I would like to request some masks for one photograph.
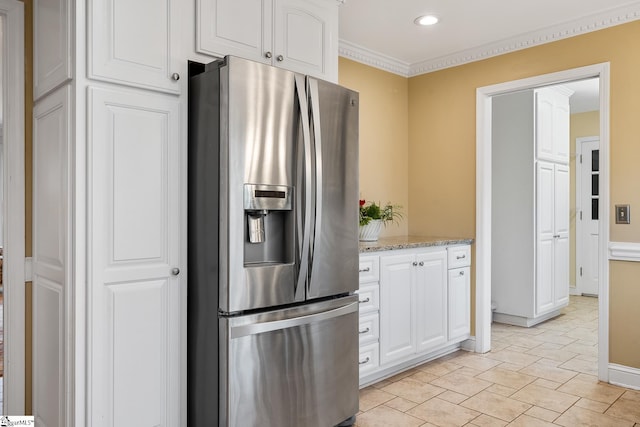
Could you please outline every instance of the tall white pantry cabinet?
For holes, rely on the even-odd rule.
[[[492,155],[492,303],[495,309],[493,316],[495,321],[525,326],[532,326],[559,314],[560,310],[569,303],[569,99],[572,92],[565,87],[555,86],[499,96],[493,98]]]
[[[226,4],[214,13],[205,7],[212,0],[34,0],[34,104],[33,371],[33,412],[39,426],[186,426],[186,273],[187,61],[210,62],[217,58],[201,46],[205,36],[199,22],[218,22],[235,29],[240,43],[250,35],[242,32],[250,30],[233,12],[234,2],[217,0],[212,3]],[[337,1],[329,0],[250,1],[253,8],[279,8],[280,14],[264,13],[263,28],[285,26],[286,32],[261,33],[265,37],[278,37],[297,42],[297,70],[332,80],[337,79]],[[305,42],[309,52],[299,53]],[[231,53],[221,49],[216,55]]]

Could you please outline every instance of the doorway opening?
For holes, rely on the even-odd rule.
[[[598,281],[598,376],[600,380],[608,382],[608,262],[607,252],[609,219],[608,205],[609,159],[609,64],[605,63],[479,88],[477,92],[477,129],[476,178],[477,186],[476,219],[476,352],[486,353],[491,349],[491,323],[492,319],[491,302],[492,274],[492,101],[495,96],[554,85],[595,78],[599,79],[599,137],[600,141],[598,178],[600,189],[598,208],[598,268],[599,272]]]

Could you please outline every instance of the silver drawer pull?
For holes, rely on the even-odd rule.
[[[359,300],[359,302],[360,304],[367,303],[370,301],[370,297],[368,297],[363,300]]]
[[[369,362],[370,360],[370,358],[368,357],[362,361],[359,361],[359,365],[363,365]]]
[[[459,274],[461,276],[465,275],[464,274],[464,271],[460,271]]]
[[[361,269],[359,271],[360,273],[367,272],[371,271],[370,270],[370,267],[365,267],[367,268]]]
[[[420,261],[419,264],[419,266],[424,266],[424,262],[422,261]]]
[[[413,263],[412,261],[412,265],[414,266],[417,266],[418,264],[418,263],[414,261]]]
[[[464,254],[460,256],[456,256],[456,259],[464,259],[466,258],[466,254],[465,256]]]
[[[370,330],[371,329],[367,327],[366,329],[359,331],[359,334],[365,334],[369,332]]]

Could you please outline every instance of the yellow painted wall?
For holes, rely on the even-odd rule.
[[[408,79],[340,57],[339,62],[339,84],[360,92],[360,198],[385,204],[389,202],[395,205],[402,205],[404,216],[399,225],[389,225],[382,231],[381,236],[401,236],[408,234],[408,211],[409,207],[408,184]]]
[[[640,169],[637,165],[640,158],[640,145],[636,142],[640,131],[640,104],[637,99],[640,92],[640,50],[637,42],[640,38],[640,20],[626,24],[472,63],[415,77],[409,79],[409,234],[475,236],[475,164],[476,88],[597,63],[611,62],[610,132],[611,162],[610,214],[613,219],[613,205],[620,203],[630,204],[632,209],[640,209],[640,192],[637,185],[640,180]],[[612,316],[610,342],[611,348],[610,361],[640,368],[640,347],[629,344],[640,340],[640,329],[627,326],[640,324],[640,312],[630,301],[638,302],[637,291],[632,291],[630,284],[638,281],[640,274],[640,263],[626,264],[611,262],[610,292]],[[640,220],[628,225],[611,225],[611,241],[640,242]]]
[[[575,175],[576,169],[576,139],[582,137],[599,136],[599,111],[591,111],[582,113],[572,114],[570,120],[570,211],[570,283],[573,288],[576,284],[576,195],[576,179]]]

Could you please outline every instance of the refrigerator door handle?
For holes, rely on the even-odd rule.
[[[230,338],[233,339],[251,335],[289,328],[319,322],[328,319],[341,316],[358,311],[358,302],[353,302],[346,305],[326,311],[302,316],[279,320],[247,324],[236,326],[231,325],[230,332]]]
[[[315,175],[314,222],[313,243],[310,249],[310,271],[313,271],[314,263],[314,250],[322,233],[322,214],[320,211],[323,202],[322,189],[323,183],[322,150],[321,129],[318,81],[312,78],[308,78],[308,88],[311,112],[311,127],[313,130],[313,141],[315,150],[313,163],[315,167],[314,171]],[[309,281],[308,286],[312,283]]]
[[[302,224],[302,242],[299,248],[299,270],[294,293],[294,297],[296,301],[304,300],[306,296],[305,292],[309,269],[309,255],[312,202],[312,162],[311,151],[310,128],[308,113],[309,110],[307,101],[305,76],[296,74],[295,79],[296,91],[298,98],[300,109],[300,119],[302,124],[304,176],[304,212],[302,214],[299,203],[296,210],[297,222]]]

